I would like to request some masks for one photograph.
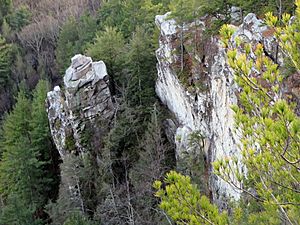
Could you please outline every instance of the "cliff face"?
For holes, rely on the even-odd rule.
[[[200,68],[193,65],[192,68],[187,68],[192,72],[185,73],[181,73],[180,69],[176,68],[177,61],[181,58],[180,54],[173,54],[177,51],[178,47],[180,29],[173,20],[166,20],[167,15],[156,17],[156,22],[161,31],[160,46],[157,51],[158,67],[158,77],[156,85],[157,94],[165,105],[174,113],[180,124],[177,129],[175,138],[177,149],[177,160],[178,166],[185,161],[188,155],[193,154],[195,157],[204,153],[206,156],[207,165],[219,158],[229,156],[233,154],[238,154],[236,143],[237,138],[233,131],[234,124],[233,115],[229,105],[236,103],[235,88],[233,82],[233,77],[226,64],[224,49],[219,46],[217,39],[206,40],[205,47],[204,45],[198,53],[188,52],[188,40],[184,40],[184,51],[185,64],[190,60],[202,66]],[[210,191],[214,200],[216,200],[222,195],[226,194],[238,199],[240,194],[231,188],[231,187],[215,177],[211,173],[211,167],[206,168],[209,174],[208,181]],[[200,134],[203,140],[201,148],[193,148],[193,144],[189,142],[191,135],[196,132]],[[199,23],[197,30],[200,39],[205,27],[205,23]],[[188,81],[187,85],[182,82],[181,76],[188,76]],[[188,28],[184,28],[186,32],[190,32]]]
[[[238,100],[238,89],[235,85],[233,79],[233,75],[228,66],[226,60],[225,50],[217,37],[207,37],[205,33],[206,26],[204,21],[185,25],[183,29],[176,25],[175,21],[168,19],[168,14],[156,17],[156,23],[159,28],[161,33],[160,37],[159,48],[156,53],[158,61],[158,78],[156,84],[156,90],[157,94],[161,100],[174,114],[180,125],[177,128],[175,137],[178,168],[182,169],[181,163],[187,165],[191,156],[195,158],[201,154],[205,154],[205,159],[202,163],[206,164],[206,172],[209,191],[213,200],[221,207],[226,203],[222,200],[224,196],[231,197],[235,199],[239,199],[241,193],[214,175],[210,166],[213,161],[222,158],[230,157],[234,155],[240,157],[238,146],[239,140],[234,128],[234,115],[230,105],[237,104]],[[266,47],[265,52],[274,58],[280,59],[277,46],[273,44],[274,38],[266,26],[253,14],[249,14],[244,19],[243,23],[238,27],[233,39],[237,36],[248,42],[255,44],[259,42],[264,43]],[[195,146],[192,141],[195,136],[195,132],[201,140],[200,146]],[[239,169],[243,169],[242,164]],[[188,173],[193,173],[187,169]]]

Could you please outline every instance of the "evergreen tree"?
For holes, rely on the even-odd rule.
[[[12,60],[12,53],[13,53],[12,49],[12,45],[6,43],[4,38],[0,35],[0,87],[2,88],[6,88],[4,87],[8,86],[8,81],[10,77]]]
[[[284,77],[277,63],[264,54],[264,47],[261,43],[253,47],[248,43],[243,43],[239,40],[235,41],[238,46],[234,46],[230,40],[233,31],[230,26],[224,26],[221,30],[224,44],[228,49],[227,55],[229,64],[235,73],[235,80],[242,90],[239,96],[240,107],[234,105],[235,119],[236,124],[241,136],[241,146],[242,160],[236,157],[221,160],[215,163],[216,173],[226,181],[245,192],[259,202],[261,208],[257,214],[251,217],[258,221],[262,218],[269,217],[277,218],[278,223],[296,224],[300,223],[299,210],[299,179],[300,157],[299,153],[300,139],[300,118],[295,112],[295,104],[287,102],[284,92]],[[299,42],[300,1],[296,0],[296,16],[293,23],[290,23],[290,15],[282,15],[283,28],[276,26],[278,18],[268,13],[266,23],[272,26],[279,41],[283,51],[293,64],[297,74],[300,72],[299,61]],[[247,173],[243,172],[238,168],[242,163],[247,169]],[[233,173],[237,180],[231,179]],[[248,190],[256,190],[254,194]]]
[[[163,187],[163,183],[157,180],[154,184],[154,188],[157,189],[156,196],[161,199],[160,208],[166,212],[177,224],[200,225],[213,225],[211,224],[220,225],[225,225],[229,223],[227,214],[224,212],[219,214],[218,208],[210,203],[209,199],[205,196],[201,196],[199,191],[195,185],[191,184],[190,177],[181,175],[174,171],[170,171],[166,176],[164,180],[165,187]]]
[[[54,154],[54,149],[51,142],[47,117],[45,110],[45,100],[47,89],[47,83],[41,80],[34,91],[32,104],[26,96],[23,90],[20,91],[17,98],[17,102],[11,113],[6,116],[3,126],[3,134],[1,146],[2,154],[2,158],[0,166],[0,191],[5,203],[5,217],[9,217],[8,213],[12,211],[15,207],[21,207],[22,204],[31,207],[29,211],[25,208],[21,212],[27,215],[35,208],[38,217],[44,216],[43,207],[47,202],[49,198],[55,198],[56,194],[58,170],[57,171],[58,161],[52,162],[59,157]],[[11,221],[19,222],[18,214],[11,214]],[[16,200],[23,203],[20,205],[15,205]],[[11,195],[13,201],[10,201]]]
[[[99,18],[102,27],[117,27],[119,31],[121,31],[125,38],[125,39],[130,38],[131,34],[135,31],[137,26],[142,26],[148,32],[153,32],[154,28],[155,28],[154,19],[156,15],[162,14],[167,11],[167,7],[169,0],[160,1],[146,0],[112,0],[108,1],[104,1],[102,6],[99,12]]]
[[[152,105],[155,100],[155,90],[154,90],[156,74],[156,67],[155,69],[156,59],[154,53],[154,49],[151,43],[151,39],[149,34],[141,27],[137,27],[136,32],[133,34],[128,46],[128,50],[125,56],[127,60],[125,66],[128,70],[127,80],[125,85],[126,89],[125,93],[126,95],[126,99],[131,106],[143,106],[147,107]]]
[[[91,225],[96,224],[94,223],[88,219],[83,215],[79,213],[73,213],[66,221],[63,225]]]
[[[0,3],[0,26],[2,23],[2,21],[5,16],[10,13],[10,12],[12,8],[12,0],[1,0]]]
[[[2,25],[2,31],[3,37],[7,40],[8,40],[11,34],[11,28],[5,19],[4,18]]]
[[[28,151],[30,142],[30,138],[29,134],[30,130],[29,122],[31,117],[30,116],[31,109],[30,108],[30,101],[26,97],[24,91],[20,91],[17,98],[17,103],[11,113],[6,116],[3,126],[3,134],[2,153],[3,151],[2,161],[0,169],[0,173],[1,179],[0,184],[1,192],[7,196],[12,192],[28,194],[30,195],[33,194],[33,190],[30,190],[34,183],[29,181],[32,178],[30,173],[35,166],[34,161],[36,160],[36,156],[30,151]],[[31,200],[31,196],[25,200]],[[27,185],[29,183],[29,191]],[[28,160],[32,158],[32,161]]]
[[[39,180],[39,181],[43,187],[41,189],[41,195],[44,197],[41,200],[43,204],[47,203],[48,198],[55,198],[59,181],[58,177],[59,173],[58,164],[59,156],[57,151],[52,142],[52,141],[47,114],[45,108],[45,101],[48,90],[49,83],[43,80],[40,80],[35,89],[33,94],[32,109],[31,119],[29,124],[30,126],[30,136],[31,140],[30,147],[32,151],[37,153],[39,162],[42,162],[42,175]]]
[[[56,61],[58,65],[60,74],[63,75],[65,71],[71,62],[65,59],[70,59],[76,54],[83,53],[86,48],[87,44],[91,42],[95,34],[97,27],[96,20],[92,16],[88,15],[82,15],[78,21],[74,18],[70,18],[63,26],[58,38],[56,52]]]
[[[7,16],[7,21],[11,28],[15,31],[20,31],[22,28],[30,23],[31,14],[29,8],[25,6],[21,6],[12,13]]]
[[[121,57],[123,53],[125,42],[123,36],[121,32],[117,31],[117,29],[112,27],[105,27],[105,31],[97,33],[94,43],[88,46],[86,52],[90,56],[95,60],[103,60],[107,66],[109,77],[110,75],[111,86],[110,88],[113,95],[116,94],[116,86],[121,86],[120,80],[122,79],[120,74],[122,66]]]
[[[1,211],[0,216],[0,224],[3,225],[43,225],[42,221],[35,219],[33,215],[36,209],[32,204],[28,205],[23,199],[16,195],[13,194],[8,197],[6,205]]]
[[[58,65],[59,69],[59,73],[63,75],[65,71],[70,64],[70,61],[66,60],[67,59],[71,59],[74,55],[75,54],[80,52],[79,50],[75,44],[76,40],[78,40],[78,35],[79,35],[76,30],[77,25],[75,19],[71,18],[65,23],[60,32],[59,37],[57,44],[56,55],[56,61]]]

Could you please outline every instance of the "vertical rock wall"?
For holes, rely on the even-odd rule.
[[[177,147],[177,164],[179,165],[185,162],[189,155],[200,155],[204,153],[208,165],[217,159],[230,157],[234,155],[240,157],[238,146],[239,139],[234,129],[234,115],[230,105],[237,104],[238,89],[234,83],[233,76],[226,61],[225,50],[217,37],[205,38],[205,20],[191,24],[186,24],[183,29],[176,25],[175,21],[168,19],[168,14],[156,17],[156,23],[159,28],[161,33],[160,37],[159,48],[156,53],[158,61],[157,67],[158,71],[158,76],[156,84],[156,90],[157,94],[161,100],[174,114],[180,125],[177,129],[175,140]],[[272,35],[266,35],[268,30],[261,20],[257,19],[254,14],[249,14],[244,20],[242,24],[238,27],[233,39],[238,36],[248,42],[255,44],[262,41],[266,47],[266,51],[271,55],[278,54],[273,44],[274,38]],[[217,177],[212,172],[212,168],[208,166],[208,176],[209,187],[213,200],[221,207],[226,207],[226,198],[231,197],[235,199],[239,199],[241,192],[237,190]],[[194,147],[190,140],[196,132],[199,133],[202,140],[201,146]],[[184,61],[184,70],[181,70],[178,65],[183,57]],[[184,36],[183,40],[179,40],[183,32]],[[201,47],[197,47],[198,43],[202,43]],[[189,50],[197,48],[197,51]]]

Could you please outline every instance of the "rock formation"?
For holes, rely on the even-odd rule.
[[[187,24],[183,27],[177,26],[174,20],[168,19],[168,14],[156,17],[156,23],[159,28],[161,33],[160,37],[159,48],[156,53],[158,61],[158,78],[156,84],[156,90],[157,94],[161,100],[174,114],[180,125],[178,126],[175,137],[178,168],[183,169],[180,164],[189,164],[189,162],[185,162],[192,154],[194,158],[204,153],[207,166],[214,161],[221,158],[230,157],[234,155],[240,157],[238,146],[239,140],[234,128],[234,115],[230,105],[237,104],[238,96],[238,89],[234,83],[233,79],[233,75],[226,62],[225,51],[217,37],[213,37],[205,38],[206,18],[201,22],[191,24]],[[274,43],[274,38],[271,31],[253,14],[249,14],[244,19],[243,23],[238,27],[233,39],[238,36],[248,42],[255,44],[262,42],[266,47],[266,54],[280,60],[280,55]],[[223,197],[231,197],[235,199],[239,199],[241,192],[234,188],[217,177],[212,172],[212,168],[208,166],[206,169],[208,174],[208,184],[212,198],[221,208],[226,206],[226,202]],[[201,135],[197,137],[202,139],[201,147],[194,148],[191,139],[196,132]],[[182,71],[178,65],[183,58],[184,63],[184,67]],[[185,34],[183,40],[180,40],[180,31]],[[183,42],[183,53],[180,46]],[[201,43],[198,47],[196,43]],[[239,169],[243,169],[241,164]],[[190,47],[191,44],[195,46]]]
[[[105,65],[103,61],[96,62],[92,62],[92,58],[81,55],[77,55],[72,58],[72,64],[67,70],[64,79],[64,88],[56,86],[53,91],[49,92],[47,96],[48,104],[48,115],[52,137],[63,161],[61,168],[61,183],[60,196],[64,197],[70,201],[73,208],[77,207],[83,211],[83,201],[80,188],[78,174],[84,158],[89,150],[88,146],[91,146],[91,141],[87,141],[88,136],[94,136],[98,139],[97,142],[101,144],[101,134],[95,134],[100,129],[106,129],[99,126],[98,121],[105,121],[105,123],[109,123],[114,114],[114,106],[108,84],[109,80]],[[99,157],[96,154],[95,158]]]
[[[81,55],[77,55],[72,58],[72,65],[68,68],[64,77],[64,91],[62,91],[60,87],[56,86],[53,91],[48,93],[48,115],[52,136],[59,152],[62,158],[68,153],[67,150],[69,142],[73,140],[77,151],[81,153],[85,152],[85,143],[82,143],[82,135],[87,125],[87,121],[91,122],[98,117],[108,120],[114,115],[114,107],[108,84],[108,76],[104,62],[92,62],[92,58]]]

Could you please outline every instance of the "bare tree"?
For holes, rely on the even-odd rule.
[[[58,21],[52,17],[50,16],[46,16],[46,17],[38,19],[33,23],[30,24],[26,26],[18,33],[18,37],[23,46],[30,49],[34,51],[37,56],[40,56],[40,54],[42,50],[42,46],[44,42],[48,42],[50,44],[54,46],[56,42],[58,37],[59,31]]]

